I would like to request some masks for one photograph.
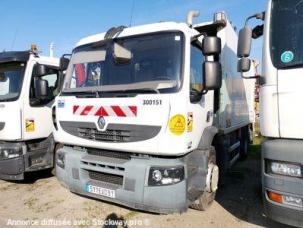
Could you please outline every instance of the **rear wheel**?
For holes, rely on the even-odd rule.
[[[208,171],[206,181],[206,187],[203,192],[201,196],[190,205],[190,207],[197,210],[204,211],[210,207],[214,201],[216,193],[217,187],[218,189],[219,170],[218,166],[216,164],[216,154],[214,148],[212,148],[210,152],[210,154],[208,164]]]

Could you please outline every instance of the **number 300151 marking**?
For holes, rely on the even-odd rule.
[[[143,100],[143,105],[162,105],[162,100]]]

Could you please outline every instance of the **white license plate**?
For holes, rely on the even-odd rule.
[[[100,187],[91,185],[86,185],[86,190],[87,192],[95,194],[100,195],[111,198],[115,198],[115,191],[113,190]]]

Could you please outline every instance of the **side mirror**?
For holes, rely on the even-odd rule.
[[[248,57],[250,55],[252,40],[252,30],[250,27],[246,26],[240,30],[239,34],[238,45],[237,52],[237,56],[240,58],[244,57]]]
[[[49,72],[48,71],[47,66],[39,64],[36,64],[34,69],[35,75],[35,76],[39,76],[37,77],[45,75]]]
[[[220,54],[221,52],[221,39],[217,37],[209,37],[205,36],[202,42],[202,51],[205,56],[216,55]]]
[[[37,79],[35,82],[35,94],[36,98],[43,100],[47,98],[49,94],[49,90],[48,81],[41,79]]]
[[[221,88],[222,82],[222,68],[221,63],[217,62],[213,62],[207,61],[203,63],[203,67],[204,83],[204,90],[216,90]]]
[[[243,57],[238,60],[237,69],[238,72],[248,72],[250,70],[251,66],[251,60],[249,58]]]
[[[130,61],[132,57],[132,55],[131,51],[127,49],[121,45],[117,43],[114,43],[113,46],[113,55],[114,59],[117,64],[128,64]]]
[[[67,58],[63,56],[60,58],[60,67],[59,65],[60,71],[64,71],[67,70],[70,60]]]

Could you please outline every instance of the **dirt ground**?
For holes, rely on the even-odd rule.
[[[268,219],[263,215],[262,206],[260,178],[260,147],[256,145],[251,148],[252,152],[247,160],[243,162],[238,162],[227,176],[225,184],[221,186],[217,194],[216,200],[207,212],[201,212],[190,209],[185,214],[161,215],[152,214],[136,211],[116,205],[79,196],[71,193],[59,184],[55,177],[48,172],[43,172],[36,175],[27,176],[26,181],[16,183],[12,182],[0,181],[0,227],[16,225],[21,226],[29,226],[33,225],[51,227],[62,225],[63,226],[89,227],[93,226],[106,227],[116,227],[113,223],[118,224],[118,227],[227,227],[286,227]]]

